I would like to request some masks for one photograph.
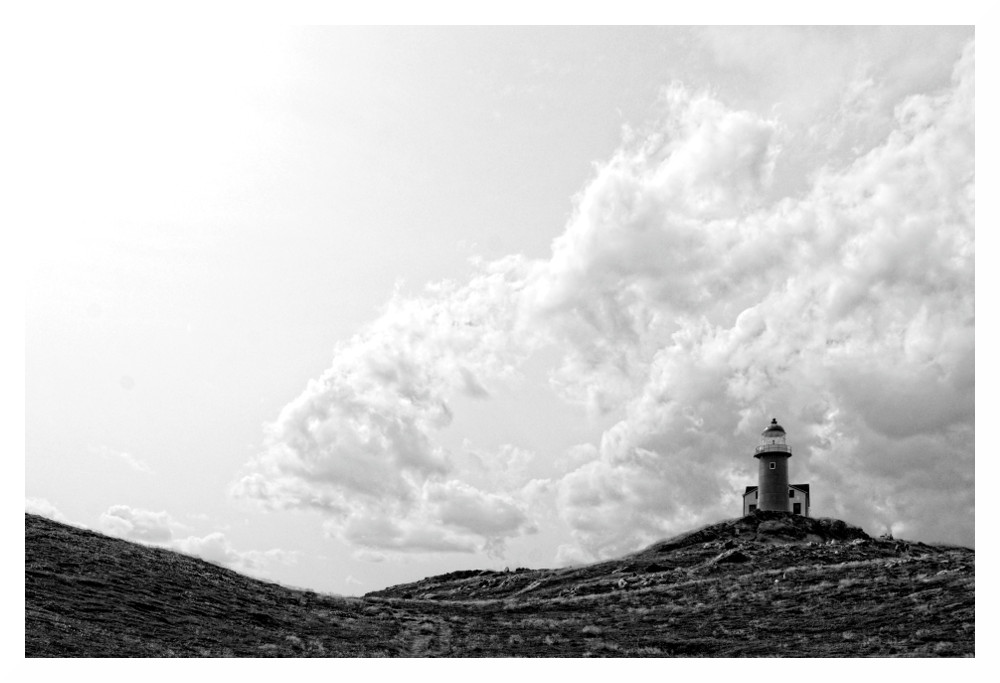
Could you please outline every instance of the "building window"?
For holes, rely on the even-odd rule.
[[[802,513],[801,509],[802,505],[801,503],[794,503],[793,506],[793,513],[799,515],[803,514]]]
[[[757,508],[758,507],[754,504],[750,504],[749,506],[749,510],[750,512],[754,512]]]
[[[794,498],[794,491],[793,489],[789,489],[789,498]]]
[[[769,462],[769,469],[773,470],[776,469],[776,464],[775,462],[771,462],[770,464]]]

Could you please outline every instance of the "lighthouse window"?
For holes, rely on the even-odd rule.
[[[776,469],[776,464],[775,462],[771,462],[770,464],[769,462],[769,469],[773,470]]]

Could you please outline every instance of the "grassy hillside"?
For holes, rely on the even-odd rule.
[[[967,549],[869,538],[862,530],[839,521],[757,512],[747,517],[721,522],[613,561],[557,570],[460,571],[352,598],[326,596],[258,581],[197,559],[112,538],[28,514],[25,518],[26,656],[444,656],[448,657],[559,656],[710,656],[970,656],[974,654],[974,551]]]

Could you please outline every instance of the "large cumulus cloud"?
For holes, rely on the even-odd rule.
[[[757,434],[773,415],[788,427],[793,448],[792,478],[813,484],[815,513],[844,517],[878,532],[883,526],[915,537],[971,543],[974,513],[974,51],[970,43],[956,66],[950,88],[898,101],[889,136],[843,163],[843,149],[796,171],[808,178],[808,190],[784,197],[772,184],[785,146],[802,137],[779,119],[730,108],[711,95],[676,84],[664,89],[664,117],[648,130],[630,131],[622,148],[575,198],[575,212],[545,261],[513,256],[483,265],[467,284],[435,284],[419,297],[394,296],[381,316],[362,332],[337,347],[331,366],[282,411],[234,491],[271,507],[320,510],[331,534],[370,550],[502,552],[507,539],[532,532],[551,503],[570,531],[559,554],[564,561],[614,554],[693,525],[739,514],[741,486],[755,481],[752,452]],[[489,478],[467,464],[492,456],[457,459],[440,440],[458,394],[488,400],[492,388],[522,370],[532,351],[549,345],[561,358],[550,374],[557,395],[617,421],[600,439],[551,456],[548,479]],[[508,443],[493,456],[501,461],[518,448]]]
[[[766,206],[723,202],[733,210],[705,217],[686,195],[677,197],[655,183],[673,156],[650,168],[645,154],[625,166],[637,181],[593,184],[583,205],[629,205],[624,215],[582,212],[556,246],[569,252],[561,261],[589,264],[561,304],[580,325],[566,334],[571,350],[558,378],[599,401],[625,399],[626,417],[604,435],[597,458],[561,479],[559,508],[575,532],[566,553],[612,554],[693,523],[733,513],[735,482],[753,483],[749,445],[773,413],[787,424],[798,457],[792,460],[793,478],[813,482],[816,512],[845,516],[868,526],[890,527],[941,540],[972,543],[974,476],[974,184],[973,54],[971,45],[956,68],[953,87],[945,93],[907,98],[896,110],[896,127],[886,141],[845,168],[821,169],[809,194]],[[636,233],[612,262],[605,261],[601,240],[580,235]],[[734,165],[743,159],[766,159],[766,153],[737,153],[738,147],[715,135]],[[754,188],[757,175],[744,170],[740,186]],[[705,182],[731,184],[725,175],[712,175]]]
[[[466,285],[443,283],[430,287],[423,298],[408,299],[396,294],[380,317],[362,333],[337,347],[332,365],[294,401],[287,405],[269,430],[267,447],[251,464],[252,471],[235,484],[235,493],[275,507],[319,510],[327,517],[327,531],[357,546],[371,550],[468,551],[500,551],[506,539],[535,529],[522,504],[509,494],[482,490],[454,477],[456,467],[448,452],[435,441],[435,434],[453,420],[448,400],[457,393],[480,398],[488,396],[488,384],[510,375],[529,349],[519,314],[519,299],[530,265],[517,256],[483,266],[483,272]]]

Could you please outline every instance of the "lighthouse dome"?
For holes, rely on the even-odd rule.
[[[759,444],[756,450],[757,454],[776,451],[791,454],[791,450],[786,441],[786,433],[783,427],[777,423],[776,419],[772,419],[771,423],[761,434]]]
[[[777,423],[776,419],[773,418],[770,425],[762,432],[762,437],[785,437],[785,431],[783,427]]]

